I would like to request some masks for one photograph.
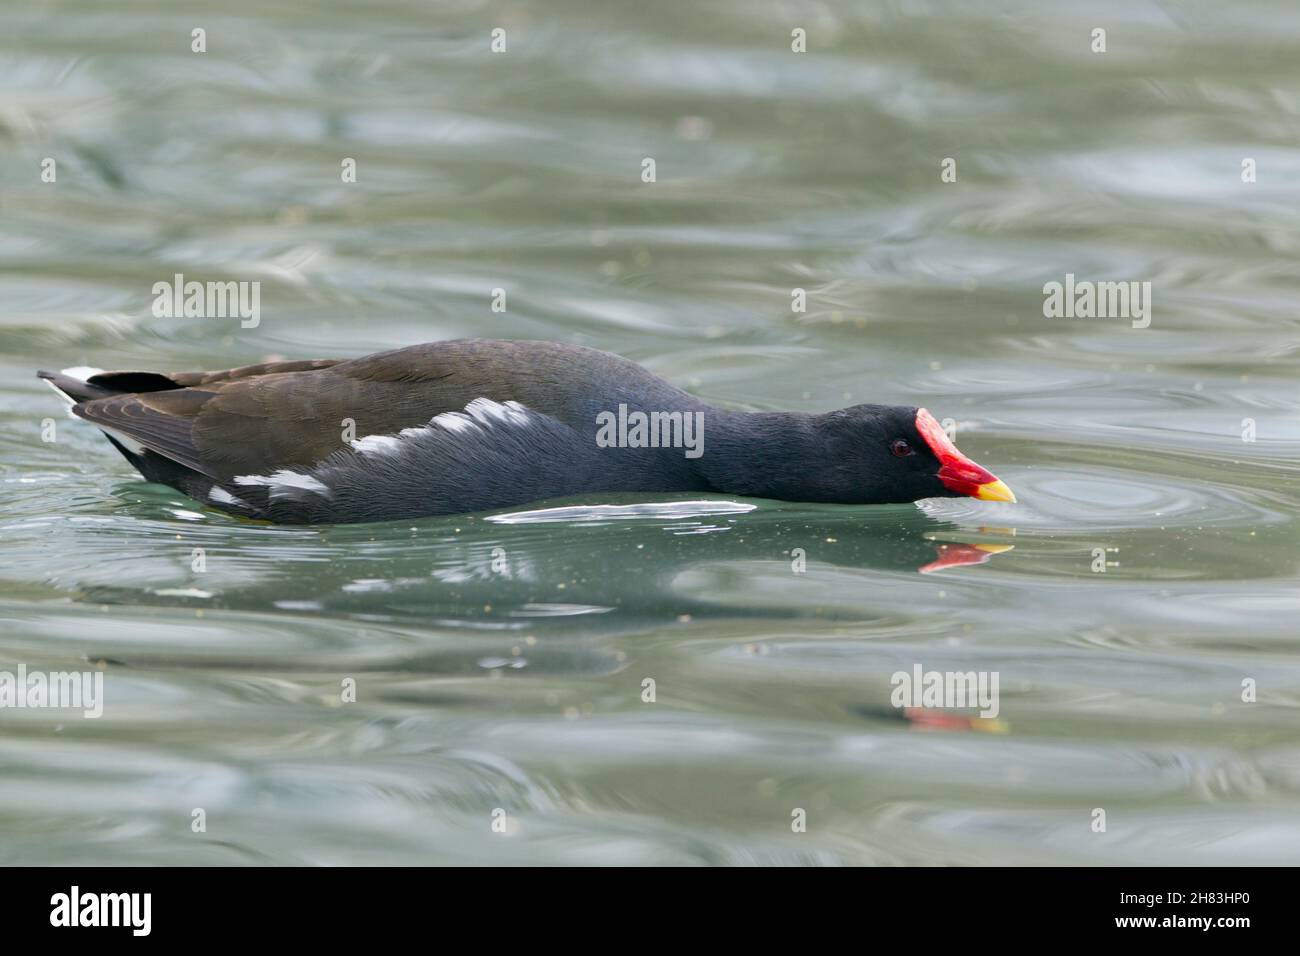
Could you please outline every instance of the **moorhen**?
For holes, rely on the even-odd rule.
[[[964,496],[1015,502],[1008,486],[958,451],[934,417],[923,408],[864,404],[822,414],[731,411],[710,406],[620,356],[588,348],[547,342],[464,339],[418,345],[347,360],[282,361],[213,372],[169,373],[80,369],[37,373],[71,401],[73,414],[100,427],[140,474],[232,514],[287,523],[364,522],[497,509],[548,499],[603,492],[710,492],[805,502],[897,503],[932,497]]]

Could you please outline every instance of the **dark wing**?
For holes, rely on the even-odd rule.
[[[592,420],[580,397],[586,393],[605,395],[614,402],[665,390],[665,407],[676,407],[690,398],[625,359],[571,345],[469,339],[430,343],[344,361],[328,360],[276,363],[217,372],[161,373],[121,372],[91,376],[90,384],[134,393],[85,401],[73,408],[80,417],[127,435],[155,452],[221,482],[243,475],[265,475],[282,468],[315,464],[347,445],[351,438],[395,434],[405,428],[424,425],[439,413],[460,411],[479,397],[498,402],[517,401],[538,412],[569,423]]]
[[[126,436],[154,452],[220,482],[242,475],[264,475],[281,468],[314,464],[346,446],[349,439],[394,434],[403,429],[426,424],[439,413],[461,410],[476,398],[484,397],[503,402],[517,397],[513,377],[528,366],[527,345],[460,340],[385,352],[350,361],[326,360],[275,363],[214,372],[162,373],[140,372],[105,372],[87,379],[92,387],[130,393],[86,400],[72,408],[79,417]]]
[[[393,434],[404,428],[424,424],[441,411],[451,410],[437,395],[392,384],[353,379],[324,368],[217,380],[193,387],[115,395],[74,404],[74,414],[109,431],[127,437],[154,452],[220,482],[239,475],[266,474],[279,468],[313,464],[346,446],[348,440],[374,434]]]
[[[256,364],[218,371],[168,373],[165,377],[180,387],[189,387],[254,378],[268,374],[310,371],[333,367],[345,361],[337,359],[317,359],[273,362]],[[105,378],[133,374],[115,372],[94,376],[89,380],[97,383]]]
[[[192,438],[208,474],[227,479],[242,475],[264,475],[280,468],[311,465],[346,447],[349,440],[375,435],[392,435],[406,428],[425,425],[437,414],[462,411],[473,400],[483,397],[497,402],[516,401],[565,421],[578,414],[565,398],[568,391],[562,384],[582,374],[596,352],[554,343],[453,340],[408,347],[324,366],[287,370],[279,366],[263,373],[226,378],[172,375],[178,383],[193,383],[194,390],[214,392],[192,421]]]
[[[212,478],[218,478],[193,440],[192,426],[205,403],[213,397],[213,393],[189,389],[119,395],[78,403],[71,409],[77,416],[100,426],[112,433],[121,433],[158,454]]]

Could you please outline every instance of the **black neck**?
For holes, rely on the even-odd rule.
[[[714,408],[705,413],[705,451],[697,463],[697,470],[715,490],[728,494],[805,501],[834,500],[826,483],[834,477],[835,466],[825,434],[817,426],[820,415],[780,412],[747,413]]]

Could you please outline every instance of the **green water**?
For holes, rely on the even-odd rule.
[[[0,36],[0,670],[103,671],[105,712],[0,709],[0,863],[1300,863],[1300,320],[1300,10],[1290,3],[825,3],[297,3],[237,0],[201,13],[160,1],[7,3]],[[33,370],[74,366],[184,370],[370,351],[462,335],[575,341],[624,354],[711,402],[749,409],[823,410],[861,401],[918,404],[956,422],[959,445],[1017,491],[1019,505],[953,499],[875,508],[669,497],[549,502],[507,514],[335,528],[280,528],[236,520],[138,478],[94,428],[68,419]],[[905,720],[890,704],[891,674],[914,667],[1000,674],[999,719],[962,725]],[[151,286],[181,272],[189,279],[261,281],[261,320],[153,317]],[[1044,317],[1042,286],[1065,278],[1151,282],[1153,321]],[[207,29],[207,53],[190,52],[193,28]],[[1107,29],[1107,52],[1090,51],[1092,28]],[[489,51],[492,28],[506,29],[506,53]],[[807,53],[790,51],[793,28],[807,30]],[[356,159],[357,182],[341,182],[342,159]]]

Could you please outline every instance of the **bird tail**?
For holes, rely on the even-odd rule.
[[[93,384],[89,381],[99,369],[66,369],[60,372],[38,371],[36,376],[45,381],[71,404],[106,397],[117,394],[116,390],[97,384]]]

